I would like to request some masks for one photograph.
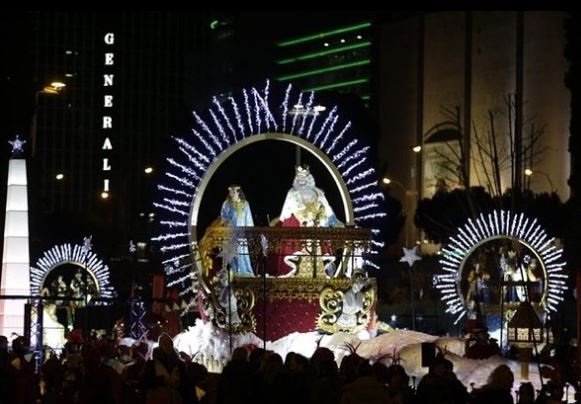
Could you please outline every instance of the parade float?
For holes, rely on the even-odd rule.
[[[253,333],[270,342],[296,332],[357,332],[368,328],[375,315],[376,283],[366,272],[382,245],[380,220],[387,215],[382,206],[383,199],[374,170],[370,165],[369,148],[350,131],[351,123],[341,120],[336,107],[326,109],[317,104],[313,93],[293,93],[289,85],[279,105],[271,105],[268,82],[263,90],[243,89],[240,102],[233,97],[222,101],[215,99],[206,113],[193,112],[196,122],[190,136],[173,138],[177,152],[167,158],[168,166],[164,181],[158,188],[163,196],[155,204],[162,218],[159,223],[168,230],[153,239],[161,244],[169,287],[178,287],[181,296],[191,298],[187,310],[197,310],[203,320],[230,334]],[[213,176],[228,159],[243,149],[264,141],[289,143],[300,149],[320,165],[331,178],[338,191],[341,206],[331,206],[324,190],[318,187],[308,164],[299,164],[288,168],[295,173],[285,195],[271,200],[280,214],[265,225],[255,225],[252,214],[252,196],[244,196],[245,184],[230,184],[222,208],[216,207],[216,217],[203,229],[199,228],[201,204],[207,193],[226,191],[210,187]]]

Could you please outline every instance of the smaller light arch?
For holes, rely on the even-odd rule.
[[[564,300],[564,292],[568,289],[566,284],[568,276],[563,270],[566,264],[563,260],[563,251],[554,244],[555,238],[548,236],[537,220],[526,217],[523,213],[517,213],[501,210],[496,210],[486,215],[482,213],[475,220],[469,219],[458,231],[441,250],[442,257],[439,261],[442,267],[443,273],[435,275],[434,285],[440,292],[447,307],[446,312],[456,316],[455,324],[466,315],[466,301],[460,291],[460,283],[463,270],[468,258],[477,248],[495,239],[506,238],[515,240],[532,251],[540,263],[546,278],[545,287],[543,294],[543,305],[546,311],[556,311],[558,304]]]
[[[68,264],[72,264],[84,269],[92,278],[97,288],[98,296],[102,298],[113,298],[115,293],[113,287],[110,283],[110,274],[108,266],[91,250],[87,253],[83,252],[83,245],[67,243],[61,245],[57,245],[44,252],[42,257],[36,262],[36,267],[31,267],[30,275],[31,295],[39,295],[48,276],[53,270],[62,265]],[[108,302],[103,303],[108,305]]]

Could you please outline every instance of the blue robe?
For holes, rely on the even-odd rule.
[[[227,198],[222,206],[221,213],[221,218],[225,221],[225,225],[231,227],[250,227],[254,225],[249,203],[245,200],[233,201],[231,198]],[[228,264],[235,274],[239,276],[254,276],[250,259],[249,252],[247,245],[242,245],[244,240],[238,240],[237,252],[237,256],[233,258]]]

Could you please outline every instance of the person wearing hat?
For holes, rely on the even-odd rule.
[[[467,358],[476,359],[486,359],[492,356],[496,355],[500,355],[500,349],[498,345],[490,341],[490,336],[486,327],[482,327],[473,330],[472,335],[475,335],[476,342],[467,348],[465,355]]]

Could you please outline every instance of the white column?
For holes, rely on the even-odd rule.
[[[10,159],[9,164],[6,205],[2,268],[0,283],[0,295],[30,295],[29,227],[28,222],[28,205],[26,159]],[[0,335],[6,335],[9,339],[13,332],[23,336],[24,330],[24,306],[27,299],[0,299]]]

